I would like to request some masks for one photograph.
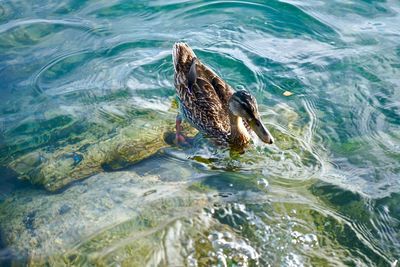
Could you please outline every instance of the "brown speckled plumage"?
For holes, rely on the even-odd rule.
[[[186,43],[176,43],[173,48],[173,58],[175,71],[174,82],[177,94],[180,100],[181,112],[185,119],[201,132],[214,139],[221,144],[230,144],[231,146],[244,147],[249,143],[250,138],[243,126],[245,132],[235,131],[234,135],[232,130],[240,124],[243,125],[242,120],[232,116],[229,110],[228,102],[234,92],[232,88],[212,71],[211,69],[199,61],[191,48]],[[188,88],[188,74],[193,61],[195,58],[196,80],[192,88]]]

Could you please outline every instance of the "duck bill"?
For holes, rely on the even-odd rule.
[[[251,128],[256,134],[264,143],[271,144],[275,141],[274,140],[272,136],[265,126],[264,126],[262,122],[259,118],[255,118],[249,122],[249,124]]]

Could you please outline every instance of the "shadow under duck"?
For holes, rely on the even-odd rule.
[[[180,114],[178,114],[176,122],[176,143],[186,143],[184,136],[180,133],[181,127],[182,117],[186,119],[192,126],[208,137],[213,139],[218,144],[228,146],[234,150],[242,151],[249,145],[251,138],[249,131],[253,130],[262,141],[269,144],[273,144],[273,138],[262,122],[258,110],[256,99],[246,90],[235,91],[208,67],[199,61],[192,49],[185,43],[179,42],[174,44],[172,53],[175,72],[174,77],[174,82],[177,94],[180,104]]]

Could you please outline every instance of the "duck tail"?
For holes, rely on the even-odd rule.
[[[189,45],[183,42],[178,42],[174,44],[172,52],[174,66],[175,72],[179,72],[183,70],[189,70],[194,58],[196,57],[195,53],[193,51],[189,46]]]

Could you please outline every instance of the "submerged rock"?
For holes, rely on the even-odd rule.
[[[258,183],[260,175],[251,173],[208,171],[190,161],[173,159],[166,153],[158,153],[127,170],[96,174],[83,181],[78,181],[57,194],[27,187],[16,191],[0,203],[0,218],[1,240],[5,248],[0,255],[0,266],[6,259],[9,266],[208,266],[225,264],[229,266],[289,266],[295,261],[296,265],[311,265],[315,262],[321,262],[326,265],[333,265],[347,259],[352,247],[346,248],[347,244],[352,245],[358,238],[340,217],[336,218],[329,207],[315,208],[309,203],[316,203],[316,198],[305,190],[297,191],[290,187],[272,182],[268,189]],[[320,239],[327,244],[321,247]],[[159,172],[167,168],[169,172]],[[352,242],[348,243],[349,233]]]
[[[150,156],[154,154],[162,148],[169,146],[174,138],[174,125],[176,110],[169,112],[157,112],[149,110],[144,110],[137,113],[129,126],[125,126],[109,133],[100,135],[104,139],[96,139],[93,135],[93,129],[87,131],[88,137],[80,136],[79,142],[62,146],[55,149],[39,149],[19,157],[9,163],[9,167],[18,174],[19,178],[41,185],[49,191],[56,191],[73,182],[101,172],[121,169]],[[192,149],[187,147],[189,155],[182,155],[186,158],[189,157],[208,166],[213,169],[233,169],[250,168],[276,177],[285,176],[300,180],[305,180],[319,173],[324,168],[322,156],[316,153],[312,140],[314,134],[312,120],[306,125],[300,121],[302,117],[289,106],[282,104],[278,104],[265,111],[265,120],[277,142],[272,146],[263,144],[258,139],[254,140],[255,145],[247,150],[245,154],[240,156],[240,160],[224,155],[220,155],[212,150],[214,145],[196,146]],[[194,135],[196,131],[187,125],[184,129],[190,131],[185,134]],[[264,168],[267,166],[274,166],[274,168]]]
[[[28,188],[19,190],[0,203],[0,225],[3,240],[10,252],[10,262],[15,265],[46,266],[57,266],[61,265],[76,266],[88,265],[103,266],[115,265],[152,266],[166,265],[179,266],[186,265],[190,266],[216,264],[222,260],[226,260],[244,264],[257,261],[257,254],[247,241],[213,219],[214,202],[238,201],[238,197],[248,196],[246,192],[239,193],[234,190],[248,186],[247,190],[258,190],[254,181],[254,188],[243,176],[222,174],[215,172],[199,179],[200,171],[183,161],[172,161],[167,157],[160,156],[145,161],[142,165],[128,170],[97,174],[83,181],[78,182],[57,194],[49,193],[43,190]],[[216,190],[226,183],[233,184],[229,199],[218,195]],[[158,175],[137,173],[141,172],[150,173],[154,164],[171,171]],[[210,240],[209,236],[222,230],[225,234],[221,240]],[[233,257],[234,261],[227,258]]]
[[[158,176],[149,175],[141,176],[131,171],[121,171],[123,172],[100,173],[81,183],[75,185],[58,194],[51,194],[38,190],[27,189],[16,193],[0,204],[0,224],[5,242],[15,255],[19,255],[23,258],[30,258],[32,262],[41,262],[41,258],[48,255],[68,254],[67,259],[72,262],[78,259],[77,253],[90,247],[100,249],[113,243],[116,238],[128,238],[131,234],[156,227],[162,222],[171,221],[179,217],[181,209],[191,209],[200,210],[206,198],[199,196],[195,197],[191,192],[183,190],[184,184],[177,182],[162,182]],[[154,194],[146,194],[150,189]],[[80,244],[77,252],[75,245]],[[111,227],[111,232],[105,230]]]
[[[89,137],[87,140],[83,138],[81,142],[61,147],[51,151],[40,149],[24,155],[11,162],[8,166],[18,174],[20,179],[28,180],[34,184],[42,185],[46,189],[50,191],[55,191],[60,189],[74,181],[79,180],[100,172],[112,170],[120,169],[147,157],[154,154],[161,148],[167,146],[163,137],[164,133],[174,130],[174,116],[171,114],[163,113],[147,112],[141,116],[137,116],[131,125],[118,129],[114,135],[102,140],[93,141]]]

